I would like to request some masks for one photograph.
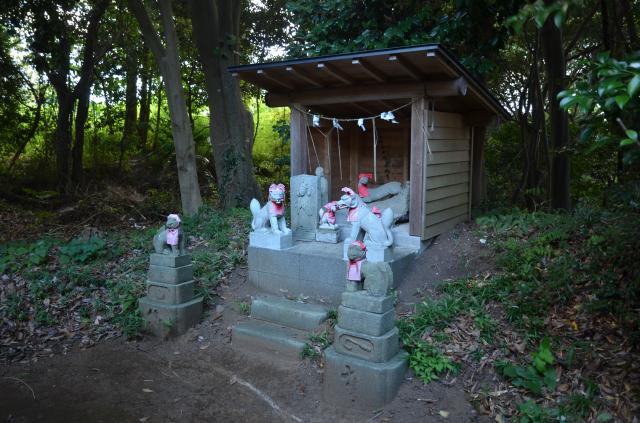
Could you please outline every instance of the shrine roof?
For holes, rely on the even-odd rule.
[[[510,119],[510,114],[480,81],[475,78],[445,47],[439,44],[427,44],[416,46],[373,50],[229,67],[228,71],[237,77],[267,91],[267,104],[271,106],[282,106],[292,104],[299,104],[314,112],[337,117],[351,117],[368,113],[374,115],[400,106],[420,94],[432,99],[436,110],[447,112],[466,113],[483,113],[506,119]]]

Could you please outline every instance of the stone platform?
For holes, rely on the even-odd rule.
[[[312,241],[313,242],[295,242],[292,248],[280,251],[258,247],[249,247],[248,254],[249,280],[252,284],[263,291],[277,295],[302,296],[331,305],[338,305],[341,299],[341,295],[345,288],[345,279],[347,264],[343,257],[343,243],[331,244]],[[393,271],[395,283],[402,280],[406,272],[418,253],[414,248],[393,247],[389,263]]]

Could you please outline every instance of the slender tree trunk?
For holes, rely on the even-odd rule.
[[[163,99],[162,95],[163,91],[163,85],[162,81],[159,81],[157,93],[156,121],[155,125],[153,145],[152,146],[152,151],[156,151],[158,143],[160,127],[161,119],[161,110]]]
[[[140,150],[145,150],[147,143],[149,126],[151,99],[151,70],[149,64],[148,53],[148,48],[145,47],[142,56],[141,88],[140,95],[140,110],[138,122],[138,133]]]
[[[170,0],[159,0],[160,14],[165,45],[164,47],[157,33],[141,0],[128,0],[129,5],[139,24],[146,43],[154,56],[164,80],[171,120],[181,197],[183,212],[188,215],[194,215],[202,204],[199,187],[195,156],[195,146],[185,100],[184,90],[182,84],[178,40],[173,19],[173,12]]]
[[[190,5],[194,37],[204,71],[210,117],[210,135],[216,172],[217,185],[224,207],[246,207],[253,197],[261,198],[254,174],[252,154],[253,140],[253,124],[251,115],[242,102],[238,81],[227,71],[227,67],[238,63],[237,45],[228,42],[229,39],[239,40],[239,27],[242,2],[235,2],[203,0],[190,0]]]
[[[56,90],[57,94],[57,101],[58,109],[56,121],[56,129],[54,134],[55,144],[58,188],[62,191],[66,190],[69,180],[69,159],[71,144],[71,117],[74,105],[73,96],[65,89],[63,90]]]
[[[81,183],[83,179],[83,163],[84,149],[85,127],[88,116],[90,102],[91,84],[87,84],[78,94],[78,102],[75,120],[75,137],[72,154],[73,157],[71,178],[74,183]]]
[[[570,210],[571,206],[570,191],[570,162],[567,150],[568,144],[568,115],[560,106],[556,95],[566,87],[566,65],[562,45],[562,31],[554,24],[552,15],[545,23],[542,29],[542,39],[546,70],[547,75],[550,125],[550,136],[553,149],[553,156],[551,174],[551,208]],[[545,0],[546,4],[553,0]]]
[[[35,97],[36,103],[36,109],[33,120],[29,129],[22,142],[12,158],[9,165],[8,170],[11,171],[20,156],[24,151],[27,145],[33,138],[36,134],[38,128],[42,117],[42,107],[45,100],[45,91],[41,89]]]
[[[125,103],[125,118],[122,135],[120,143],[120,153],[118,165],[121,169],[126,149],[131,145],[136,132],[137,110],[137,91],[138,69],[138,63],[135,50],[131,49],[127,54],[126,65],[126,80]]]

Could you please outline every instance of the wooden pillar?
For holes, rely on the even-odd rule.
[[[305,116],[301,111],[303,107],[299,104],[294,104],[290,106],[291,111],[290,118],[290,175],[294,176],[302,174],[308,174],[308,146],[306,134]]]
[[[411,111],[411,129],[410,152],[410,221],[409,223],[410,235],[423,237],[425,228],[424,215],[425,205],[425,200],[424,195],[425,191],[426,161],[426,151],[424,139],[423,129],[427,124],[426,110],[427,110],[425,97],[414,98]]]
[[[473,128],[472,151],[472,157],[471,194],[471,205],[475,207],[479,206],[486,197],[486,181],[485,174],[484,149],[486,134],[486,127],[482,126],[476,126]]]

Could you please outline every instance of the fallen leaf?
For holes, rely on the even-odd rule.
[[[449,418],[447,417],[451,414],[449,412],[444,410],[440,410],[438,414],[444,418]]]
[[[153,393],[154,391],[148,388],[143,388],[142,391],[146,393]]]
[[[150,418],[147,416],[140,418],[139,421],[144,423],[145,422]]]

